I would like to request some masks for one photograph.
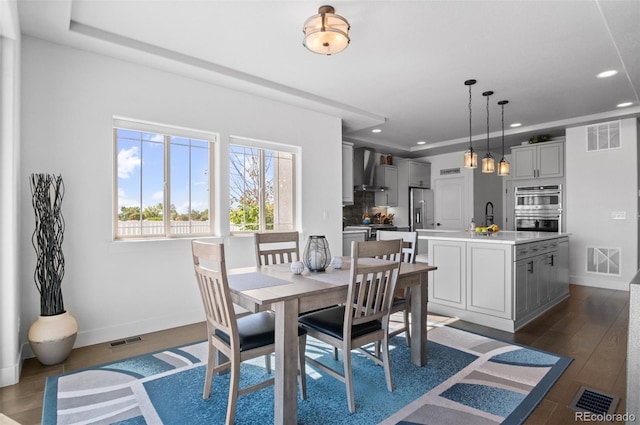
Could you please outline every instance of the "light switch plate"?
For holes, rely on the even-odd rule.
[[[615,220],[622,220],[626,219],[626,212],[622,211],[617,211],[619,212],[612,212],[611,214],[611,218]]]

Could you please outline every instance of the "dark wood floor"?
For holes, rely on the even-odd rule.
[[[513,334],[461,321],[453,322],[454,326],[497,338],[512,341],[574,358],[570,366],[528,419],[525,424],[575,424],[574,411],[566,407],[581,385],[622,398],[617,412],[625,413],[626,377],[626,364],[629,296],[627,292],[571,285],[571,297],[519,331]],[[0,388],[0,412],[24,425],[39,424],[41,419],[44,384],[46,376],[53,375],[199,340],[206,338],[205,325],[201,323],[145,335],[141,342],[110,349],[107,343],[75,349],[64,363],[53,366],[42,366],[35,358],[25,361],[20,382],[12,386]]]

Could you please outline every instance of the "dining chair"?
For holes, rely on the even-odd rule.
[[[258,390],[273,384],[273,378],[243,388],[239,387],[240,364],[244,361],[275,352],[275,314],[271,310],[245,315],[239,318],[235,315],[227,278],[224,250],[224,245],[192,241],[192,253],[196,277],[205,311],[208,340],[208,354],[203,393],[204,400],[210,397],[213,374],[230,368],[230,384],[226,417],[226,424],[233,424],[238,396]],[[306,399],[305,351],[306,341],[306,330],[298,326],[299,343],[298,366],[298,380],[301,398]],[[228,359],[224,363],[220,363],[218,353],[222,353]],[[216,268],[210,268],[208,264],[215,264]],[[202,265],[205,261],[207,266]]]
[[[310,336],[343,351],[342,359],[344,367],[344,374],[307,355],[306,361],[335,378],[345,383],[349,412],[355,413],[351,354],[352,350],[377,342],[382,341],[382,353],[380,357],[369,353],[369,357],[378,364],[383,364],[387,389],[393,392],[388,340],[388,324],[393,292],[399,274],[401,251],[401,240],[382,241],[352,242],[350,278],[345,304],[303,315],[298,320]]]
[[[410,290],[408,289],[395,291],[393,303],[391,309],[391,314],[399,312],[403,312],[403,325],[395,329],[388,334],[390,338],[404,332],[407,346],[411,345],[409,320],[410,300]],[[402,239],[403,243],[402,248],[402,262],[413,264],[415,261],[417,242],[417,232],[391,231],[380,231],[377,232],[377,240],[385,240]]]
[[[256,262],[257,266],[267,265],[289,263],[296,261],[300,261],[299,244],[299,235],[297,231],[289,232],[263,232],[254,234],[255,238]]]

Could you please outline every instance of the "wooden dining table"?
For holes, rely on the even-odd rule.
[[[300,276],[291,272],[289,264],[281,264],[233,269],[228,270],[228,278],[231,295],[234,302],[252,311],[270,309],[274,311],[276,320],[275,343],[274,424],[297,424],[297,395],[298,317],[300,313],[344,303],[346,299],[350,275],[351,257],[343,257],[342,269],[334,269],[330,267],[324,272],[310,272],[306,269]],[[437,267],[419,263],[415,264],[401,263],[396,289],[410,288],[411,334],[411,362],[418,366],[424,366],[427,362],[427,297],[428,273]]]

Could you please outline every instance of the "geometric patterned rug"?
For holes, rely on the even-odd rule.
[[[437,322],[431,322],[428,334],[428,364],[421,368],[410,363],[410,353],[402,334],[392,339],[391,356],[394,391],[388,392],[384,383],[383,369],[355,351],[352,357],[356,413],[350,414],[347,407],[344,384],[329,376],[323,375],[307,364],[307,381],[308,399],[298,401],[298,424],[439,424],[443,425],[522,424],[571,362],[569,358],[459,330]],[[211,398],[202,400],[202,389],[206,357],[206,343],[202,342],[148,354],[47,378],[44,397],[42,425],[91,423],[132,425],[143,424],[211,424],[224,423],[228,389],[228,375],[214,376]],[[235,424],[273,423],[273,386],[238,398]],[[255,359],[241,366],[241,388],[265,378],[264,359]],[[307,338],[307,354],[334,367],[340,367],[342,363],[334,361],[332,349],[311,338]]]

